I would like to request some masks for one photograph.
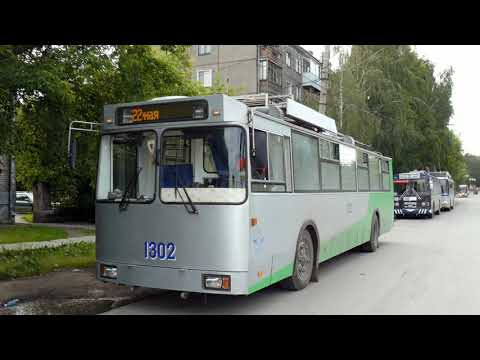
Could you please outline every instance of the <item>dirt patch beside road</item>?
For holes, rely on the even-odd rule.
[[[95,268],[54,271],[45,275],[7,281],[0,281],[0,304],[13,299],[19,299],[18,305],[11,307],[0,307],[0,315],[31,314],[98,314],[109,310],[115,307],[139,300],[149,295],[156,294],[162,291],[152,289],[138,288],[133,292],[127,287],[99,281],[95,278]]]

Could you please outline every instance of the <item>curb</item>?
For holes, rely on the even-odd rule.
[[[84,242],[89,243],[95,243],[97,237],[93,236],[86,236],[82,237],[75,237],[67,239],[60,239],[47,241],[37,242],[28,242],[8,244],[0,245],[0,253],[5,251],[26,250],[30,249],[47,248],[59,247],[59,246],[78,243]]]

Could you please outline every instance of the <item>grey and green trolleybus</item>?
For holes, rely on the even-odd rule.
[[[186,292],[247,295],[279,282],[287,288],[298,290],[317,280],[317,270],[320,263],[355,247],[371,252],[377,249],[379,236],[390,230],[393,224],[393,188],[391,159],[376,152],[337,131],[334,120],[294,101],[290,97],[259,94],[233,98],[221,94],[201,97],[178,97],[160,98],[149,101],[105,106],[101,131],[96,202],[97,279],[126,285],[165,289]]]
[[[439,179],[441,188],[441,209],[444,210],[449,211],[454,209],[455,201],[455,183],[452,177],[448,171],[440,171],[438,172],[431,172],[432,175]]]

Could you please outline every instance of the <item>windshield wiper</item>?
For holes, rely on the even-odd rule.
[[[184,206],[186,210],[189,214],[199,214],[199,213],[196,207],[190,197],[185,187],[183,184],[179,184],[185,193],[187,197],[190,208],[189,208],[181,195],[181,194],[178,187],[178,178],[177,167],[175,167],[175,193],[179,195]]]
[[[198,210],[197,209],[190,197],[186,189],[183,185],[180,185],[183,190],[185,193],[188,200],[188,204],[189,204],[191,208],[188,207],[187,204],[182,197],[176,182],[175,187],[175,193],[178,193],[180,197],[185,208],[189,214],[199,214]]]
[[[119,204],[119,209],[122,210],[126,210],[128,206],[129,202],[127,201],[126,200],[128,195],[131,191],[132,187],[134,184],[136,185],[139,175],[143,168],[139,168],[138,172],[131,178],[129,183],[125,191]]]

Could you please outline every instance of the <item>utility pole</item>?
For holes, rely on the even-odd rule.
[[[340,72],[339,91],[339,125],[340,129],[342,129],[343,123],[343,50],[340,46],[336,46],[335,50],[339,57],[339,68]]]
[[[328,89],[328,84],[330,69],[330,45],[325,45],[324,51],[322,55],[322,61],[320,71],[320,88],[321,88],[319,104],[319,112],[325,114],[326,112],[327,95]]]

